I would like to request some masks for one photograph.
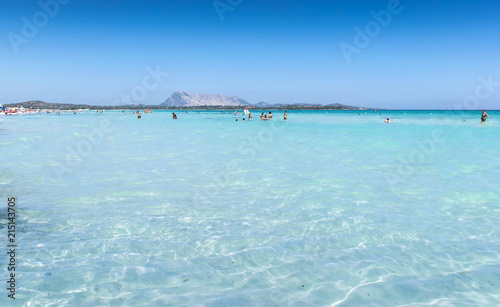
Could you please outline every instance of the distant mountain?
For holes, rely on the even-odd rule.
[[[227,96],[212,94],[195,94],[182,91],[176,91],[164,102],[159,106],[164,107],[184,107],[188,108],[193,107],[226,107],[247,106],[251,108],[258,108],[271,109],[275,108],[286,109],[324,109],[347,110],[365,110],[366,108],[344,105],[336,103],[327,105],[314,104],[310,103],[278,104],[272,104],[265,102],[260,102],[255,104],[251,104],[239,97],[235,96]]]
[[[276,106],[276,104],[272,105],[268,103],[264,102],[258,102],[260,103],[252,104],[252,105],[256,107],[266,108],[272,106]]]
[[[160,106],[186,107],[205,106],[243,106],[250,105],[248,102],[236,96],[226,96],[211,94],[194,94],[182,91],[176,91],[164,102]]]

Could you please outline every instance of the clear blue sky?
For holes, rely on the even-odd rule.
[[[136,102],[147,104],[161,104],[174,91],[236,95],[252,103],[263,101],[270,103],[339,103],[371,107],[409,109],[451,109],[475,92],[480,75],[500,83],[500,2],[493,0],[401,0],[396,13],[387,9],[391,1],[357,1],[353,0],[325,1],[282,1],[218,0],[218,4],[231,9],[221,13],[214,6],[214,1],[185,0],[131,1],[105,0],[59,0],[58,10],[52,17],[43,11],[38,1],[4,1],[0,14],[1,34],[0,54],[1,62],[0,103],[19,102],[36,99],[44,101],[112,105],[135,91]],[[496,86],[491,93],[481,92],[479,108],[500,109],[500,86]],[[148,74],[147,67],[169,73],[156,87],[150,79],[149,89],[139,88]],[[378,31],[371,11],[389,11],[390,21]],[[355,44],[356,26],[366,34],[366,25],[373,27],[369,44]],[[39,25],[36,34],[23,35],[24,18]],[[341,47],[342,43],[355,47],[358,53],[351,53],[349,63]]]

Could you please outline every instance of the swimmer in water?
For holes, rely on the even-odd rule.
[[[252,117],[252,116],[251,112],[249,112],[248,119],[250,122]]]
[[[137,111],[138,117],[138,119],[141,119],[141,112],[139,111]]]
[[[286,121],[287,119],[287,111],[284,111],[284,113],[283,120]]]
[[[389,116],[384,122],[386,123],[390,123],[391,122]]]
[[[272,119],[273,116],[272,115],[271,111],[269,111],[268,119]]]
[[[173,114],[172,117],[173,115],[173,119],[177,119],[177,115],[175,113],[171,113]]]
[[[481,123],[485,123],[486,120],[489,116],[485,111],[483,108],[481,118]]]

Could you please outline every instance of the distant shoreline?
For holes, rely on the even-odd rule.
[[[256,110],[344,110],[361,111],[384,110],[382,109],[355,107],[340,105],[342,106],[328,105],[295,105],[273,106],[260,107],[251,105],[229,106],[173,106],[151,105],[123,105],[107,106],[75,104],[57,103],[50,103],[39,101],[28,101],[29,102],[3,104],[6,107],[10,107],[10,108],[22,106],[25,108],[40,109],[60,109],[73,110],[80,109],[103,110],[135,110],[140,109],[163,110],[237,110],[241,109]]]
[[[150,105],[125,105],[107,106],[74,104],[58,103],[49,103],[38,101],[32,101],[28,102],[3,104],[4,107],[15,108],[21,106],[27,109],[31,108],[36,109],[65,110],[76,110],[80,109],[101,110],[140,110],[144,109],[157,110],[215,110],[228,111],[245,109],[252,110],[304,110],[347,111],[448,111],[452,112],[457,111],[481,111],[481,109],[475,110],[461,110],[439,109],[396,109],[370,108],[343,106],[321,105],[293,105],[260,107],[251,105],[231,106],[172,106]],[[500,109],[487,109],[490,111],[500,111]]]

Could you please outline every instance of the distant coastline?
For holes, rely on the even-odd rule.
[[[474,110],[433,109],[394,109],[374,108],[339,105],[323,105],[305,104],[275,105],[261,106],[251,105],[229,106],[179,106],[149,105],[138,104],[130,105],[115,105],[111,106],[101,105],[74,104],[64,103],[51,103],[36,100],[24,102],[3,104],[4,107],[15,108],[23,105],[24,108],[58,110],[76,110],[80,109],[101,110],[136,110],[140,109],[161,110],[237,110],[246,108],[250,110],[323,110],[365,111],[451,111],[461,111],[474,112],[481,111],[480,109]],[[500,111],[500,109],[487,109],[490,111]]]
[[[377,108],[366,108],[353,106],[349,106],[337,104],[324,105],[304,104],[299,104],[281,105],[275,106],[271,105],[267,106],[241,105],[236,106],[234,105],[229,106],[225,105],[189,106],[176,106],[154,105],[145,105],[141,104],[127,105],[114,105],[110,106],[102,105],[73,104],[63,103],[50,103],[42,101],[34,100],[25,102],[4,104],[5,107],[16,107],[23,106],[24,108],[41,109],[60,109],[73,110],[80,109],[103,110],[135,110],[140,109],[163,110],[233,110],[246,108],[250,110],[355,110],[359,111],[366,110],[384,110]]]

